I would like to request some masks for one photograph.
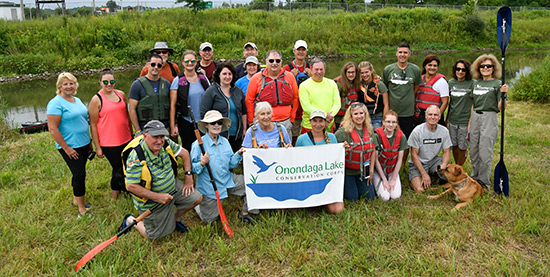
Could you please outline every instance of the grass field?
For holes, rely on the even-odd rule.
[[[426,199],[426,194],[414,194],[405,181],[402,199],[385,203],[380,200],[346,203],[346,210],[338,215],[330,215],[322,209],[303,209],[280,211],[263,211],[258,218],[260,222],[254,226],[243,225],[236,217],[242,201],[231,197],[224,208],[236,236],[228,238],[220,224],[205,226],[192,211],[183,218],[192,231],[185,235],[174,233],[163,239],[153,242],[143,239],[135,230],[122,237],[97,255],[80,274],[85,276],[148,275],[154,276],[279,275],[388,275],[513,276],[550,276],[550,225],[550,190],[550,111],[549,106],[511,101],[506,112],[505,160],[510,176],[510,198],[502,198],[490,192],[471,205],[457,212],[450,212],[455,203],[451,195],[435,200]],[[70,172],[56,149],[49,133],[30,135],[0,145],[0,225],[1,231],[0,276],[27,276],[44,275],[65,276],[73,273],[77,261],[96,245],[114,235],[124,215],[134,211],[130,199],[124,197],[113,203],[110,199],[110,168],[106,160],[94,159],[87,167],[87,202],[92,205],[93,218],[76,219],[77,210],[71,204]],[[499,142],[496,144],[493,167],[498,161]],[[468,161],[465,169],[472,171]]]

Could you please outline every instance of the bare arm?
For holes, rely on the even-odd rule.
[[[129,109],[128,114],[129,112],[129,118],[133,126],[136,133],[141,131],[141,127],[140,129],[137,113],[137,106],[139,101],[130,98],[129,101]]]
[[[175,137],[179,134],[179,130],[177,129],[176,122],[176,110],[177,94],[177,90],[170,90],[170,123],[171,137]]]
[[[192,170],[191,161],[191,159],[189,153],[186,149],[182,147],[180,152],[178,154],[178,158],[179,156],[182,160],[183,164],[183,168],[185,172],[190,171]],[[185,175],[184,185],[183,189],[182,194],[187,196],[191,194],[194,190],[193,176],[191,175]]]
[[[94,95],[91,100],[89,104],[88,110],[90,121],[90,125],[92,137],[96,150],[97,156],[100,158],[104,158],[104,153],[103,155],[102,149],[100,145],[98,133],[97,129],[97,125],[99,114],[99,113],[101,106],[100,101],[97,95]]]
[[[446,109],[447,109],[449,101],[449,97],[442,97],[441,100],[441,107],[440,109],[442,118],[444,118],[444,114]]]
[[[144,198],[149,199],[162,204],[166,204],[170,202],[173,198],[170,194],[166,193],[157,193],[147,189],[143,187],[139,184],[128,183],[127,186],[128,191],[136,195],[136,196]]]
[[[129,129],[130,130],[130,134],[133,134],[133,129],[131,121],[130,122],[129,117],[128,110],[125,112],[127,113]],[[125,103],[128,103],[128,100],[124,92],[119,90],[118,91],[124,99]]]
[[[389,109],[389,99],[388,92],[384,93],[382,95],[383,98],[382,98],[384,106],[383,112],[386,113]]]
[[[442,168],[440,169],[444,169],[448,166],[450,159],[450,148],[446,148],[448,149],[443,149],[442,163],[440,167]]]

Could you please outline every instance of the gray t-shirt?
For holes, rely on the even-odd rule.
[[[409,146],[419,149],[418,156],[421,163],[425,164],[437,156],[444,149],[449,149],[452,145],[448,129],[443,126],[438,124],[436,130],[432,132],[427,126],[425,122],[415,127],[408,140]],[[409,162],[413,162],[411,158],[409,158]]]

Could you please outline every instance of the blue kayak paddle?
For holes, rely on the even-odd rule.
[[[498,194],[504,193],[505,197],[509,195],[509,182],[508,173],[504,161],[504,131],[505,105],[506,97],[502,93],[501,102],[502,100],[501,109],[501,130],[500,153],[500,160],[495,168],[494,177],[494,191]],[[511,33],[512,19],[511,9],[508,7],[501,7],[498,12],[497,17],[497,38],[502,54],[502,84],[505,85],[505,54],[507,46],[508,45]]]

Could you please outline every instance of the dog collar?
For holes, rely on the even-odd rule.
[[[461,188],[468,182],[470,178],[468,177],[466,180],[457,186],[456,187],[457,189]]]

